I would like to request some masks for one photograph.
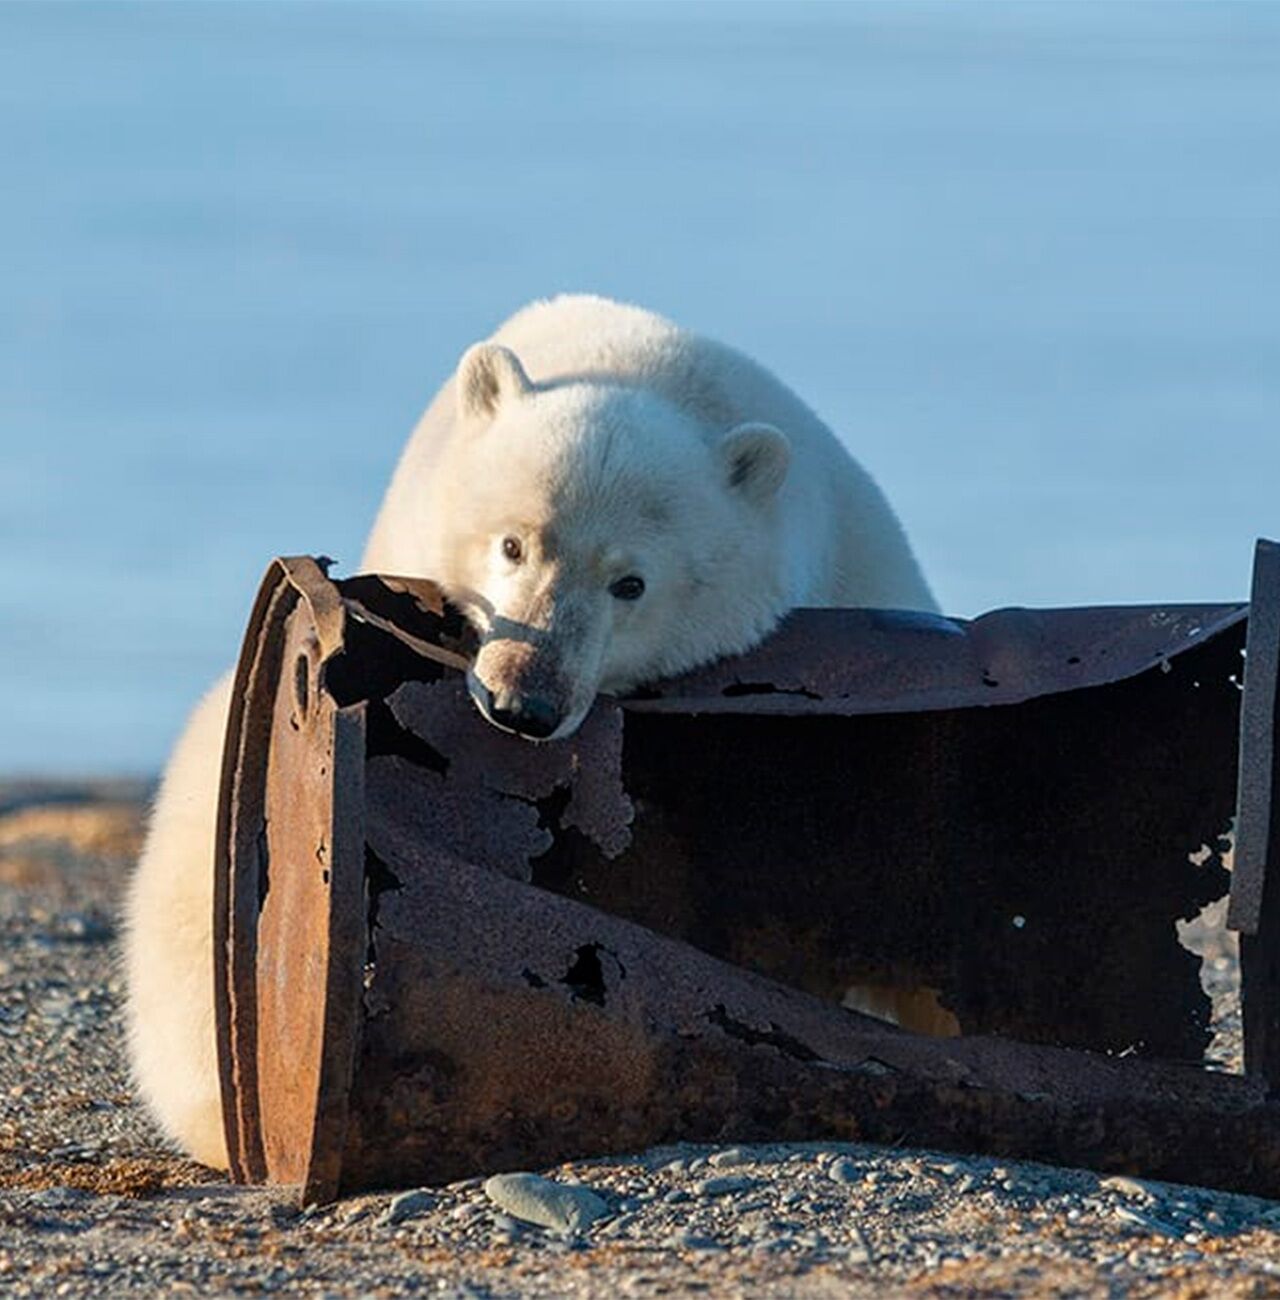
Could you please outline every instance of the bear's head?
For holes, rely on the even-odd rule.
[[[677,406],[645,388],[586,377],[535,386],[513,351],[482,343],[465,354],[456,376],[458,422],[438,469],[434,547],[440,583],[473,623],[481,640],[467,683],[478,708],[494,725],[537,740],[562,738],[578,728],[599,691],[620,692],[757,644],[787,609],[776,497],[789,468],[790,449],[784,434],[765,424],[743,424],[715,437]]]

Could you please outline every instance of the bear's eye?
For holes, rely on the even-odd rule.
[[[503,539],[502,546],[502,551],[505,558],[514,563],[520,562],[523,557],[523,548],[519,539],[513,536],[508,536]]]
[[[638,600],[645,590],[644,580],[639,575],[626,575],[614,581],[609,588],[611,595],[620,600],[631,601]]]

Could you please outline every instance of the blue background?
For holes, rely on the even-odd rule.
[[[395,5],[0,5],[0,545],[0,772],[155,771],[193,698],[233,658],[257,578],[275,552],[324,551],[353,566],[403,437],[463,349],[527,299],[586,288],[641,302],[751,352],[802,393],[880,479],[906,522],[945,608],[960,615],[999,605],[1235,599],[1246,593],[1252,538],[1280,534],[1280,6],[1268,3],[797,4]]]

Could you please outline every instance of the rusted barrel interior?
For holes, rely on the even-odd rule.
[[[423,1182],[678,1139],[846,1136],[915,1141],[1193,1177],[1173,1138],[1189,1117],[1255,1149],[1247,1175],[1226,1155],[1199,1177],[1225,1185],[1280,1183],[1274,1114],[1263,1083],[1139,1062],[1139,1056],[1198,1061],[1207,1042],[1208,1004],[1174,926],[1226,891],[1219,841],[1234,811],[1246,605],[1002,612],[971,622],[879,611],[801,611],[759,650],[620,701],[602,699],[575,738],[542,747],[500,733],[481,719],[464,691],[467,631],[429,583],[369,576],[332,582],[308,559],[274,563],[263,585],[241,655],[224,767],[216,908],[220,1061],[230,1150],[238,1178],[301,1183],[309,1200],[359,1186]],[[836,1005],[849,985],[929,986],[967,1035],[944,1043],[891,1031]]]

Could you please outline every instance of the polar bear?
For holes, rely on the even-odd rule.
[[[730,348],[687,332],[647,309],[575,294],[532,304],[468,351],[419,422],[401,458],[363,555],[362,570],[430,577],[466,611],[480,642],[467,684],[478,708],[494,724],[538,742],[573,733],[600,691],[618,692],[757,645],[788,610],[802,605],[937,609],[903,530],[878,487],[819,418],[767,370]],[[228,675],[199,704],[167,767],[126,904],[127,1021],[132,1064],[139,1091],[167,1134],[200,1162],[226,1167],[213,1023],[212,864],[221,749],[231,687]]]

